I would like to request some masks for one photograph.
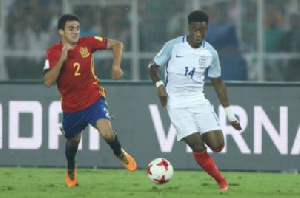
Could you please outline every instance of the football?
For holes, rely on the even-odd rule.
[[[151,181],[155,183],[162,184],[168,182],[172,177],[174,173],[174,170],[172,165],[167,159],[163,158],[156,158],[148,164],[147,173],[148,177]]]

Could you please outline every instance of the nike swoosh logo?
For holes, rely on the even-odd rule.
[[[176,55],[177,58],[184,57],[176,54]]]

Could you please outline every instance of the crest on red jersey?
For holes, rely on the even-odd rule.
[[[81,47],[80,49],[80,53],[83,59],[84,58],[86,57],[89,56],[89,53],[87,48],[85,47]]]

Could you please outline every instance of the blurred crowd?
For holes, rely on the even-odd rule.
[[[43,58],[48,47],[57,37],[56,24],[56,19],[62,12],[60,0],[4,0],[6,8],[5,27],[5,49],[10,52],[5,58],[5,63],[7,70],[9,79],[37,79],[42,78],[41,74],[41,70],[43,67],[44,62]]]
[[[132,38],[132,8],[125,4],[106,4],[107,0],[102,0],[96,5],[89,5],[75,4],[70,7],[73,13],[78,15],[81,20],[81,36],[94,35],[99,35],[123,41],[125,52],[130,52],[132,48],[132,39],[138,39],[138,49],[141,53],[145,52],[155,54],[167,40],[187,33],[187,13],[194,8],[186,7],[181,0],[144,0],[138,1],[138,38]],[[4,59],[8,74],[10,79],[42,79],[41,71],[43,67],[44,56],[48,47],[59,40],[56,24],[59,17],[64,12],[62,0],[2,0],[5,12],[5,50],[11,53],[6,53]],[[216,1],[212,3],[203,0],[199,4],[200,8],[208,12],[210,18],[209,31],[206,38],[218,51],[223,69],[223,79],[228,80],[257,80],[255,75],[256,69],[258,46],[258,5],[256,0],[245,0],[241,1],[233,0]],[[300,54],[300,35],[299,18],[300,0],[295,1],[298,8],[293,6],[294,0],[286,0],[284,4],[281,0],[265,0],[265,10],[263,20],[264,31],[263,50],[267,54],[264,58],[265,74],[264,79],[268,81],[299,81],[300,77],[296,75],[300,69],[298,52]],[[96,71],[100,78],[110,79],[110,70],[111,58],[97,58],[95,61]],[[140,67],[139,71],[140,79],[149,80],[146,69],[150,58],[141,57],[139,63]],[[125,74],[124,79],[132,79],[132,62],[130,58],[124,58],[122,63]],[[280,53],[282,57],[267,55],[270,53]],[[73,0],[67,0],[71,5]],[[292,55],[287,57],[285,52]],[[246,56],[253,53],[255,56]]]

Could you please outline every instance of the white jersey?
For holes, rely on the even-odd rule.
[[[207,42],[203,41],[200,48],[192,48],[187,41],[187,36],[181,36],[166,43],[158,54],[154,58],[154,62],[159,66],[165,66],[165,83],[168,95],[168,107],[177,108],[192,107],[201,104],[208,104],[209,102],[205,97],[203,90],[205,74],[206,69],[208,69],[208,76],[212,78],[216,78],[221,76],[221,69],[217,51]]]

